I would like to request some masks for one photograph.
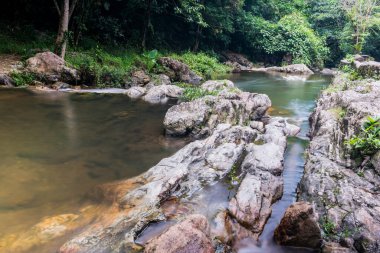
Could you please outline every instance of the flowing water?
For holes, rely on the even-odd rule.
[[[311,252],[306,249],[299,249],[277,246],[273,240],[274,230],[279,223],[285,211],[296,199],[296,188],[303,174],[305,160],[304,159],[304,153],[308,143],[307,133],[309,129],[308,118],[315,105],[315,100],[323,87],[329,85],[330,79],[325,76],[315,75],[306,80],[287,80],[279,76],[275,76],[264,73],[244,73],[233,75],[230,79],[241,89],[247,91],[266,94],[270,97],[273,107],[270,114],[273,116],[281,116],[287,119],[291,123],[295,124],[301,127],[301,131],[297,137],[288,138],[288,144],[285,156],[283,178],[284,176],[284,194],[280,201],[274,204],[271,217],[268,221],[260,238],[260,246],[248,241],[243,244],[239,252],[242,253],[282,253]]]
[[[184,145],[186,141],[171,140],[164,137],[162,123],[165,112],[172,105],[149,105],[141,101],[132,101],[124,95],[104,94],[35,93],[19,89],[2,89],[0,93],[0,237],[23,231],[40,221],[43,217],[66,213],[74,212],[80,208],[86,200],[86,195],[93,187],[102,183],[135,176],[144,172],[163,158],[169,156]],[[298,137],[290,138],[285,160],[284,181],[284,195],[280,201],[274,205],[273,212],[260,239],[260,247],[248,241],[241,248],[240,252],[296,252],[298,250],[275,246],[272,239],[274,229],[279,222],[285,210],[296,198],[295,190],[303,172],[304,159],[303,155],[307,142],[308,123],[307,119],[314,105],[314,101],[323,86],[327,85],[329,79],[319,76],[313,76],[305,81],[287,81],[282,78],[260,73],[243,73],[228,76],[241,90],[268,94],[274,104],[270,115],[279,115],[300,126],[302,130]],[[225,188],[219,183],[196,198],[208,203],[203,210],[207,215],[211,205],[216,209],[223,208],[227,203]]]

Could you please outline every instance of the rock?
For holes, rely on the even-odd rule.
[[[131,78],[131,84],[129,84],[133,87],[134,86],[143,86],[149,83],[151,79],[143,70],[139,70],[134,72],[133,71]]]
[[[331,69],[325,68],[320,72],[322,75],[334,76],[336,73],[337,72]]]
[[[67,252],[106,252],[113,251],[120,252],[128,245],[133,244],[135,239],[151,222],[165,220],[161,205],[165,200],[177,197],[185,196],[189,198],[206,186],[211,186],[226,176],[243,156],[246,145],[254,141],[257,135],[255,131],[249,127],[233,126],[226,124],[220,124],[211,136],[203,140],[195,141],[182,148],[170,157],[161,160],[157,165],[138,177],[106,185],[97,196],[105,196],[110,210],[106,212],[102,212],[102,216],[98,218],[94,224],[86,228],[79,234],[63,245],[60,249],[60,253]]]
[[[311,140],[306,157],[305,173],[300,183],[299,192],[299,200],[312,203],[319,217],[324,217],[334,223],[334,241],[347,241],[346,246],[354,252],[365,252],[372,253],[380,251],[380,221],[379,176],[374,169],[366,169],[362,176],[358,176],[356,162],[351,159],[345,143],[349,139],[361,129],[363,123],[369,115],[380,115],[380,88],[377,83],[370,80],[350,81],[343,75],[337,75],[333,82],[334,88],[344,83],[346,88],[332,92],[325,92],[320,96],[315,109],[310,118],[311,128],[310,132]],[[362,93],[355,91],[355,87],[363,84],[371,88],[368,92]],[[343,119],[336,114],[337,108],[345,114]]]
[[[242,166],[244,170],[253,173],[258,170],[267,171],[274,175],[281,175],[283,170],[283,158],[284,148],[272,142],[271,142],[260,145],[251,144],[248,148],[250,152],[246,157],[244,161]]]
[[[64,60],[58,56],[51,52],[42,52],[44,53],[39,53],[32,57],[26,60],[26,70],[33,73],[38,75],[47,82],[55,82],[59,81],[64,82],[71,84],[75,84],[79,81],[80,77],[78,71],[72,68],[67,67]]]
[[[213,91],[227,89],[229,88],[230,89],[234,88],[235,86],[233,82],[229,80],[209,80],[211,81],[207,81],[201,85],[201,88],[210,92]]]
[[[4,85],[9,87],[13,87],[14,84],[12,79],[9,75],[5,74],[1,74],[0,72],[0,85]]]
[[[155,86],[148,90],[147,94],[143,97],[144,100],[150,103],[156,104],[159,103],[166,103],[169,98],[179,98],[183,93],[183,89],[175,85],[161,85],[159,86]]]
[[[265,129],[264,123],[259,121],[251,121],[250,126],[253,129],[255,129],[262,133],[264,133]]]
[[[191,253],[195,252],[204,253],[211,253],[215,252],[209,238],[209,225],[207,220],[205,216],[199,215],[191,215],[182,222],[171,227],[166,232],[155,238],[151,240],[145,248],[144,253]]]
[[[236,73],[244,71],[248,71],[252,69],[253,67],[253,63],[247,59],[247,57],[241,54],[231,52],[227,52],[222,54],[227,60],[225,63],[227,65],[232,67],[233,68],[233,72]]]
[[[375,169],[378,174],[380,175],[380,151],[376,153],[372,158],[371,162]]]
[[[134,86],[136,87],[132,87],[128,89],[126,93],[130,98],[135,99],[142,97],[146,92],[146,88],[142,87]]]
[[[282,196],[282,191],[283,183],[281,179],[274,176],[267,172],[256,171],[254,175],[248,173],[244,178],[235,197],[230,201],[228,209],[230,214],[242,225],[254,233],[260,234],[262,231],[266,222],[270,215],[272,210],[271,208],[272,204]]]
[[[322,249],[322,253],[352,253],[353,251],[348,248],[343,247],[336,243],[329,242],[324,244]]]
[[[367,61],[365,62],[356,62],[355,64],[358,72],[361,76],[365,78],[369,78],[378,77],[380,74],[380,62],[372,61]]]
[[[201,77],[196,74],[185,64],[177,60],[167,57],[163,57],[158,60],[158,61],[161,65],[167,68],[171,71],[172,77],[174,81],[184,82],[196,85],[200,84],[202,80],[202,77]]]
[[[306,65],[302,64],[292,64],[294,65],[290,65],[282,67],[270,67],[265,69],[266,71],[273,72],[277,72],[289,74],[294,74],[307,75],[311,75],[315,73],[309,69]]]
[[[70,85],[66,83],[62,82],[56,82],[50,86],[55,90],[66,89],[70,88]]]
[[[280,223],[275,230],[274,237],[277,243],[281,245],[300,247],[313,248],[318,248],[321,246],[322,238],[320,229],[313,208],[309,203],[303,202],[298,202],[291,205],[286,211]]]
[[[197,138],[204,136],[209,135],[218,124],[222,123],[226,123],[234,125],[243,125],[253,120],[258,120],[262,118],[271,105],[271,100],[265,95],[243,92],[239,93],[220,93],[219,96],[208,96],[189,102],[185,102],[174,106],[169,109],[165,116],[164,123],[167,135],[181,136],[189,134]]]

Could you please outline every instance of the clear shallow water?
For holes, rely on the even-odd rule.
[[[102,183],[135,176],[144,172],[163,158],[169,156],[186,143],[172,141],[163,137],[162,122],[166,111],[170,105],[150,105],[140,101],[132,101],[122,95],[47,93],[36,94],[26,90],[0,89],[0,237],[25,230],[39,222],[42,217],[77,211],[86,198],[86,194],[95,186]]]
[[[244,73],[240,74],[236,74],[229,78],[242,90],[259,93],[265,93],[270,97],[273,107],[270,114],[273,116],[281,116],[287,118],[288,121],[301,127],[301,131],[297,137],[288,138],[288,144],[285,156],[283,178],[284,176],[284,194],[280,201],[274,204],[271,218],[268,221],[260,238],[260,245],[258,246],[251,242],[246,242],[240,249],[239,253],[291,253],[296,252],[303,253],[310,252],[310,250],[304,249],[299,249],[277,246],[273,239],[274,230],[279,223],[285,211],[296,199],[296,189],[298,184],[302,177],[304,168],[304,151],[308,144],[307,134],[309,129],[308,118],[315,105],[315,101],[321,89],[329,84],[330,80],[328,77],[316,75],[312,76],[306,81],[289,81],[278,76],[274,76],[264,73]]]

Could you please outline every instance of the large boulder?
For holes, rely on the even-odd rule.
[[[280,223],[275,230],[274,237],[277,243],[282,245],[291,246],[313,248],[318,248],[321,246],[322,238],[320,229],[313,208],[309,203],[303,202],[298,202],[291,205],[286,211]]]
[[[374,77],[378,78],[380,75],[380,62],[372,61],[367,61],[363,62],[355,62],[355,65],[359,74],[363,77],[368,78],[374,78]]]
[[[0,85],[9,86],[7,87],[12,87],[14,83],[12,79],[9,75],[5,74],[1,74],[0,72]]]
[[[292,64],[294,65],[289,65],[281,67],[271,67],[264,69],[267,71],[272,72],[276,72],[288,74],[308,75],[314,74],[314,72],[308,68],[305,64]]]
[[[158,60],[158,61],[161,65],[168,69],[169,73],[167,74],[175,81],[177,81],[184,82],[196,85],[198,85],[202,82],[202,77],[199,76],[190,69],[189,66],[177,60],[167,57],[163,57]]]
[[[229,80],[211,80],[204,82],[201,86],[201,88],[205,90],[210,92],[212,91],[216,91],[226,89],[233,89],[235,86],[233,82]]]
[[[43,80],[49,83],[53,83],[59,81],[71,84],[75,84],[79,81],[80,77],[78,71],[72,68],[66,66],[65,62],[62,58],[55,54],[51,52],[42,52],[44,53],[39,53],[32,57],[26,60],[26,70],[39,76]]]
[[[208,96],[189,102],[185,102],[171,107],[165,115],[164,124],[167,134],[176,136],[191,135],[194,137],[199,138],[210,134],[217,125],[221,123],[227,123],[235,125],[248,125],[251,120],[258,120],[262,118],[271,105],[271,102],[267,95],[242,92],[237,89],[237,91],[231,92],[225,89],[216,96]],[[224,81],[220,83],[216,82],[207,82],[203,85],[206,89],[220,87],[227,85],[228,88],[232,88],[231,83]]]
[[[132,87],[128,89],[126,93],[130,98],[135,99],[142,97],[146,93],[146,89],[144,87],[134,86],[136,87]]]
[[[181,222],[169,228],[166,232],[155,238],[150,241],[145,248],[144,253],[193,253],[195,252],[200,253],[211,253],[215,252],[210,239],[209,238],[209,225],[207,220],[205,216],[199,215],[191,215]]]

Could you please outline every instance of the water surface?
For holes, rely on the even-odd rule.
[[[37,223],[44,217],[77,211],[93,187],[102,183],[131,177],[141,174],[163,158],[171,155],[185,144],[172,142],[164,137],[162,122],[166,111],[170,105],[150,105],[141,101],[131,101],[126,95],[82,94],[72,94],[56,92],[48,93],[33,93],[27,90],[17,89],[0,89],[0,237],[25,230]]]

